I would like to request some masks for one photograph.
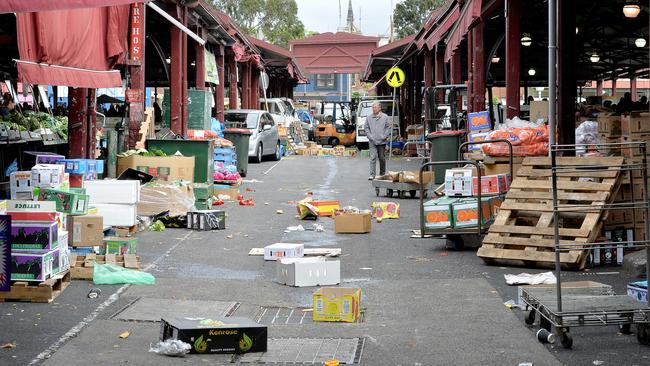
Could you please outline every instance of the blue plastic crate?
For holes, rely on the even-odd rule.
[[[218,147],[214,148],[214,152],[215,156],[219,154],[235,154],[236,152],[234,145],[233,147]]]
[[[65,172],[72,174],[103,174],[104,167],[103,160],[81,159],[63,159],[58,162],[65,166]]]

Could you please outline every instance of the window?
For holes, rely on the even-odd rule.
[[[335,86],[336,74],[318,74],[316,77],[317,81],[316,82],[316,87],[319,88],[334,88]]]

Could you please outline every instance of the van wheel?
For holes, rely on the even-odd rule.
[[[261,163],[263,155],[262,144],[260,144],[257,146],[255,158],[252,159],[254,163]]]
[[[329,143],[331,146],[335,146],[339,145],[339,139],[335,137],[331,137],[333,138],[330,138]]]

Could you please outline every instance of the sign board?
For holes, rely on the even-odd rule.
[[[260,86],[263,90],[267,90],[269,86],[269,77],[267,73],[266,72],[262,72],[261,71],[259,80]]]
[[[386,80],[389,86],[396,88],[400,87],[404,84],[405,80],[405,76],[404,71],[397,67],[391,67],[386,74]]]
[[[211,52],[204,48],[205,72],[205,81],[219,86],[219,78],[217,65],[215,55]]]
[[[144,40],[144,3],[131,4],[130,28],[129,49],[129,57],[131,61],[139,62],[143,62]]]
[[[127,89],[125,92],[125,96],[126,102],[131,103],[142,103],[143,99],[143,94],[141,89]]]

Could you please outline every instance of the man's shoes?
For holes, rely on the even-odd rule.
[[[370,176],[368,179],[369,181],[370,179],[370,181],[374,179],[374,176]]]

